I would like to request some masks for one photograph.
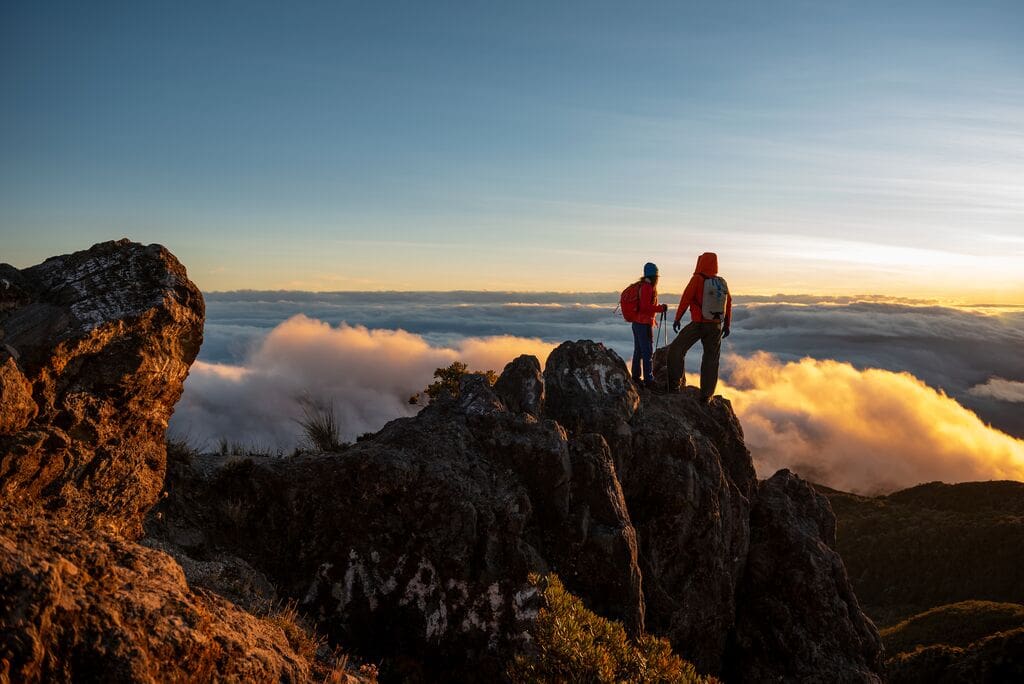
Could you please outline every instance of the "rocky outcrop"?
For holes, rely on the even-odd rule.
[[[639,631],[643,628],[643,607],[635,539],[608,446],[599,435],[573,441],[558,423],[508,411],[479,375],[468,377],[456,398],[436,401],[414,418],[397,420],[338,455],[313,454],[290,459],[238,462],[215,469],[210,477],[188,464],[175,464],[168,482],[169,496],[151,520],[148,531],[199,560],[214,550],[228,550],[265,572],[283,594],[298,598],[327,634],[369,659],[390,658],[394,677],[503,671],[508,654],[526,644],[539,599],[527,579],[530,572],[556,572],[595,608]]]
[[[129,682],[176,681],[309,682],[312,675],[308,658],[296,652],[281,627],[268,620],[254,617],[214,594],[190,591],[180,567],[165,554],[100,531],[73,530],[41,515],[32,520],[0,520],[0,680],[22,682],[76,681]]]
[[[730,678],[740,681],[767,681],[781,677],[801,681],[878,682],[883,668],[881,641],[873,624],[863,615],[835,546],[835,518],[826,498],[788,470],[782,470],[759,485],[757,500],[751,516],[751,542],[744,576],[740,586],[734,641],[728,659]]]
[[[20,507],[39,505],[57,512],[68,524],[121,530],[132,535],[140,530],[143,516],[159,495],[164,477],[164,434],[173,406],[181,394],[183,380],[201,345],[204,311],[203,298],[175,257],[160,245],[145,246],[124,240],[99,244],[86,251],[52,258],[22,271],[0,264],[0,446],[0,503]]]
[[[815,669],[821,677],[845,680],[878,672],[878,643],[845,584],[820,577],[811,590],[821,594],[809,602],[794,593],[789,622],[776,630],[790,650],[771,661],[751,639],[733,639],[759,629],[745,603],[777,605],[777,586],[790,566],[809,572],[826,560],[829,574],[843,571],[830,545],[828,513],[809,504],[795,507],[777,524],[789,531],[778,538],[770,535],[775,486],[767,486],[764,507],[740,426],[728,403],[720,398],[704,404],[690,391],[668,396],[639,395],[619,357],[599,344],[565,342],[548,359],[540,391],[536,360],[516,359],[492,389],[483,376],[466,376],[457,398],[438,399],[415,417],[398,420],[340,453],[171,467],[167,496],[148,523],[148,533],[197,560],[234,554],[265,574],[283,595],[299,598],[329,636],[368,658],[385,660],[390,677],[456,677],[500,672],[510,653],[525,646],[537,606],[535,590],[526,580],[529,572],[554,572],[597,613],[671,639],[678,652],[707,672],[722,672],[725,662],[752,660],[751,671],[770,679]],[[842,627],[824,627],[842,605],[856,634],[845,639]],[[823,630],[822,644],[836,652],[822,660],[816,630]],[[767,576],[747,569],[748,559],[769,569]]]
[[[99,682],[208,681],[247,682],[366,681],[321,647],[293,613],[277,607],[275,588],[258,572],[236,557],[184,559],[195,586],[190,589],[181,566],[165,553],[130,541],[163,485],[166,457],[163,432],[202,337],[203,300],[181,265],[165,248],[121,241],[107,243],[21,271],[0,264],[0,682],[94,681]],[[258,611],[262,618],[244,611],[221,596],[229,596]]]

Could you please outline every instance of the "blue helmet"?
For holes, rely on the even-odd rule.
[[[659,275],[658,268],[654,263],[649,262],[644,265],[643,272],[644,277],[654,277]]]

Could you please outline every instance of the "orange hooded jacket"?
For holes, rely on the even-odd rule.
[[[709,319],[704,319],[702,315],[702,306],[704,291],[704,279],[718,274],[717,254],[713,253],[703,253],[698,258],[696,268],[681,297],[679,305],[675,314],[675,321],[680,321],[688,306],[689,307],[692,321],[697,322],[714,322]],[[727,298],[724,322],[724,327],[729,327],[731,322],[731,293]]]

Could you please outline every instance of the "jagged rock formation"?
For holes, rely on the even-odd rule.
[[[308,680],[312,665],[282,634],[223,598],[188,588],[183,578],[252,607],[276,598],[296,598],[333,642],[369,658],[386,658],[391,677],[477,679],[503,673],[512,654],[529,648],[539,600],[528,574],[553,572],[595,612],[621,621],[632,631],[664,635],[703,671],[770,679],[805,675],[836,681],[872,681],[880,670],[877,634],[858,608],[834,547],[832,511],[788,472],[758,485],[738,422],[726,400],[699,403],[691,392],[661,397],[638,393],[619,357],[593,341],[565,343],[551,354],[544,369],[530,356],[513,361],[492,389],[483,375],[466,376],[457,397],[446,397],[337,453],[223,463],[209,469],[179,458],[170,465],[166,499],[147,518],[147,543],[182,559],[131,542],[165,478],[165,425],[201,339],[202,299],[178,262],[164,248],[121,241],[104,244],[21,271],[0,265],[0,668],[0,678],[129,681],[183,678],[270,681]]]
[[[168,499],[158,507],[162,520],[152,520],[149,532],[179,545],[187,554],[200,559],[213,549],[229,549],[266,573],[284,594],[300,598],[330,636],[370,659],[395,656],[432,672],[500,672],[510,650],[521,647],[537,608],[536,589],[527,583],[528,572],[556,572],[578,593],[593,598],[591,606],[639,631],[644,623],[635,538],[607,445],[599,435],[573,441],[557,422],[509,412],[480,375],[465,379],[458,398],[435,401],[416,417],[394,421],[377,434],[336,455],[313,455],[263,462],[243,461],[228,465],[206,480],[186,464],[173,464]],[[406,670],[400,675],[408,677],[423,673]]]
[[[188,370],[201,345],[204,310],[202,295],[186,276],[184,267],[162,245],[145,246],[123,240],[99,244],[86,251],[52,258],[39,265],[20,271],[6,264],[0,265],[0,460],[0,503],[24,507],[40,504],[59,513],[66,522],[84,527],[107,527],[135,533],[140,530],[143,516],[159,495],[164,476],[166,426]]]
[[[827,499],[786,469],[759,484],[757,499],[751,517],[752,540],[739,593],[736,630],[727,660],[730,678],[739,681],[769,681],[783,673],[797,681],[822,680],[822,673],[836,673],[829,681],[872,681],[883,670],[881,640],[876,629],[861,611],[838,553],[834,550],[836,523]]]
[[[73,529],[40,515],[31,520],[0,520],[0,680],[18,682],[78,681],[127,682],[178,681],[302,682],[311,680],[310,661],[297,654],[280,627],[244,612],[214,594],[190,590],[180,567],[170,556],[104,532]]]
[[[147,532],[196,559],[234,553],[263,572],[286,595],[300,598],[330,635],[368,657],[388,659],[392,676],[455,676],[499,671],[510,650],[520,648],[535,611],[534,594],[525,581],[528,572],[555,572],[596,612],[670,638],[679,653],[704,671],[720,672],[728,660],[756,659],[750,669],[774,678],[801,671],[845,681],[876,681],[880,666],[877,633],[860,612],[834,550],[830,508],[804,502],[802,489],[767,487],[764,506],[738,421],[725,400],[702,404],[691,391],[665,397],[638,394],[620,358],[600,344],[566,342],[550,356],[541,381],[537,361],[521,358],[512,363],[492,390],[481,375],[465,378],[458,398],[435,401],[414,418],[400,419],[339,454],[310,454],[291,459],[238,461],[214,468],[173,464],[168,481],[169,495],[150,520]],[[737,599],[773,603],[790,562],[803,573],[824,563],[829,572],[808,588],[821,596],[795,596],[791,619],[773,633],[780,637],[774,660],[732,634],[755,629],[755,616],[742,609]],[[750,548],[757,563],[781,575],[766,584],[764,575],[745,572]],[[830,659],[819,658],[817,630],[828,620],[821,646],[837,650]],[[778,506],[790,515],[767,525]],[[832,637],[855,633],[861,641]],[[778,529],[793,526],[788,538]]]

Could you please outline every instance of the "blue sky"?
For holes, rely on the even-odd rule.
[[[881,293],[989,303],[1024,303],[1024,5],[1018,2],[856,2],[688,3],[214,3],[7,3],[0,12],[0,260],[23,266],[121,235],[170,246],[203,289],[272,288],[317,290],[396,289],[613,290],[651,258],[671,283],[684,281],[698,252],[717,251],[734,290],[745,292]]]

